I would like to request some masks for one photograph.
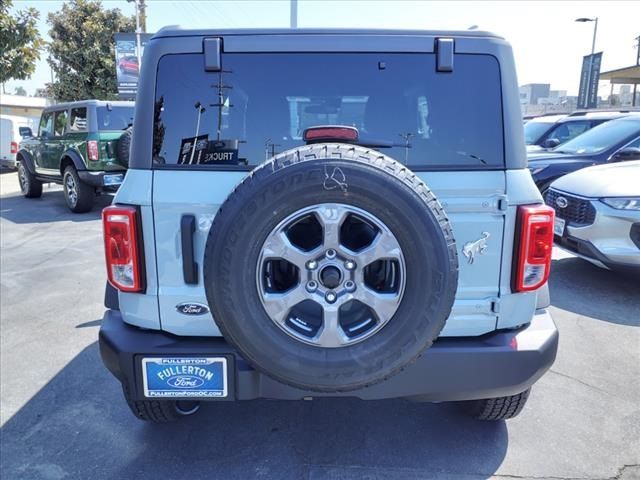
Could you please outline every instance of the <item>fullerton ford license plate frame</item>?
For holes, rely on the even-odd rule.
[[[229,399],[229,389],[228,372],[230,363],[228,358],[224,356],[195,356],[173,357],[143,357],[141,361],[144,394],[145,398],[168,399],[192,398],[209,399]]]

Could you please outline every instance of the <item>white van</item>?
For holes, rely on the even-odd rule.
[[[19,127],[28,127],[33,128],[37,121],[32,118],[6,115],[0,116],[0,166],[11,168],[16,168],[16,155],[21,138],[19,131]]]

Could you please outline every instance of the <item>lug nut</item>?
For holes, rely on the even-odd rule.
[[[317,288],[318,286],[316,282],[312,280],[307,283],[306,286],[307,291],[312,292],[314,292]]]
[[[347,260],[345,263],[345,267],[347,270],[351,270],[355,269],[356,265],[355,262],[351,260]]]
[[[334,292],[330,291],[326,293],[325,297],[326,301],[330,303],[334,303],[336,301],[337,297],[337,296]]]
[[[335,258],[336,256],[336,251],[332,249],[328,249],[326,253],[326,258],[331,259]]]
[[[348,291],[352,291],[355,290],[355,286],[354,282],[349,280],[350,281],[345,282],[345,287]]]
[[[311,270],[315,270],[317,267],[317,262],[314,260],[309,260],[306,265],[307,269]]]

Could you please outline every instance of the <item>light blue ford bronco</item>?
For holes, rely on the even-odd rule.
[[[196,412],[202,402],[264,398],[294,400],[333,396],[373,399],[400,398],[431,402],[455,401],[478,419],[510,419],[522,410],[532,385],[551,367],[557,353],[558,333],[548,311],[547,287],[553,236],[554,211],[545,205],[528,172],[514,62],[509,44],[493,34],[472,31],[266,30],[187,30],[171,27],[160,30],[146,46],[136,107],[128,173],[111,206],[102,211],[108,280],[99,344],[103,362],[121,384],[130,409],[140,419],[164,423]]]

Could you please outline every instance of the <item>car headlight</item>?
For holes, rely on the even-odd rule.
[[[601,201],[607,205],[615,209],[640,211],[640,197],[611,197],[609,198],[602,198]]]

